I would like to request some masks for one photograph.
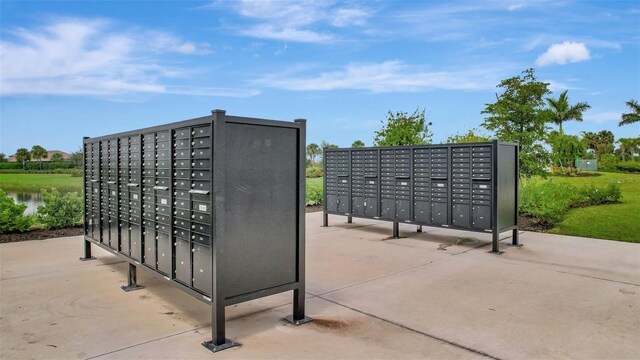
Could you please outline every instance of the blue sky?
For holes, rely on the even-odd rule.
[[[208,2],[186,1],[1,1],[0,6],[0,151],[10,155],[19,147],[39,144],[48,149],[77,150],[83,136],[95,136],[207,115],[214,108],[226,109],[229,114],[287,120],[308,118],[308,142],[328,141],[346,147],[359,138],[369,146],[387,111],[425,109],[433,123],[434,142],[444,142],[448,136],[478,126],[484,119],[480,113],[486,103],[495,101],[496,85],[503,79],[516,75],[526,68],[535,67],[539,79],[549,82],[555,95],[568,88],[570,101],[586,101],[592,105],[583,122],[565,124],[565,132],[612,130],[617,137],[638,136],[640,125],[616,127],[627,100],[640,98],[640,1],[427,1],[218,1]]]

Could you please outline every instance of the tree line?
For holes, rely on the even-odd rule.
[[[30,151],[26,148],[21,148],[17,149],[15,154],[16,162],[22,163],[23,170],[26,169],[27,162],[33,161],[38,161],[40,169],[42,169],[42,160],[46,158],[48,154],[48,151],[40,145],[33,145]],[[81,148],[71,154],[71,157],[66,161],[61,154],[57,153],[52,155],[50,161],[53,162],[63,162],[68,161],[72,163],[74,167],[82,167],[83,163],[83,154]],[[6,154],[0,152],[0,162],[7,162],[8,160]]]
[[[566,134],[562,125],[568,121],[583,121],[583,113],[591,107],[587,102],[570,103],[567,89],[556,98],[550,96],[549,83],[538,81],[535,75],[535,69],[531,68],[524,71],[519,75],[501,81],[497,86],[502,91],[496,94],[496,102],[486,104],[481,113],[486,116],[480,126],[492,134],[483,134],[475,127],[462,134],[456,134],[448,137],[447,143],[467,143],[488,141],[495,138],[501,141],[520,143],[520,163],[521,175],[527,177],[546,174],[548,167],[572,168],[576,159],[583,158],[592,158],[600,160],[615,161],[620,157],[623,161],[636,160],[635,155],[640,148],[640,138],[621,138],[616,141],[620,146],[616,149],[614,136],[611,131],[605,130],[596,133],[584,131],[577,135]],[[432,123],[427,121],[425,110],[417,109],[411,113],[400,111],[389,111],[385,120],[381,120],[382,128],[375,132],[374,146],[393,146],[427,144],[431,143],[433,134],[429,129]],[[629,125],[640,121],[640,105],[633,99],[626,102],[629,111],[622,114],[619,126]],[[308,164],[313,165],[320,165],[316,160],[322,156],[322,148],[335,147],[324,140],[320,146],[314,143],[307,145]],[[355,140],[351,147],[361,147],[366,145],[360,140]],[[557,130],[552,129],[549,124],[557,125]]]

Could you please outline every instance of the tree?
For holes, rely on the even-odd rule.
[[[52,155],[50,160],[53,162],[60,162],[64,161],[64,159],[62,155],[58,153],[56,153]]]
[[[365,143],[363,141],[359,140],[355,140],[352,144],[351,147],[365,147]]]
[[[582,140],[586,148],[593,150],[595,154],[595,159],[600,160],[601,154],[608,153],[612,153],[614,148],[614,136],[612,132],[607,130],[603,130],[598,133],[588,132],[582,132],[583,135]]]
[[[330,143],[324,140],[323,139],[320,146],[323,152],[325,148],[338,148],[338,146]],[[321,167],[323,164],[324,158],[319,164]]]
[[[555,131],[549,135],[549,141],[548,141],[552,148],[552,159],[555,165],[562,167],[573,167],[576,159],[582,158],[586,149],[584,144],[577,136],[567,135]]]
[[[6,154],[4,153],[0,153],[0,162],[5,162],[7,161]]]
[[[41,160],[42,159],[46,158],[48,154],[46,150],[42,146],[38,145],[34,145],[32,148],[31,153],[31,158],[35,160],[38,160],[40,167],[40,169],[42,169],[42,165]]]
[[[324,140],[321,143],[321,147],[322,149],[327,148],[338,148],[338,146],[330,143]]]
[[[315,143],[312,143],[308,144],[306,149],[306,153],[312,165],[315,164],[315,159],[322,151],[322,149]]]
[[[547,136],[548,128],[546,124],[549,118],[549,112],[544,107],[544,96],[550,93],[548,89],[549,83],[537,81],[535,74],[535,70],[531,68],[522,72],[522,76],[516,76],[502,81],[496,86],[505,90],[501,95],[496,94],[496,103],[487,104],[481,114],[488,114],[481,126],[493,132],[500,141],[519,142],[520,146],[520,169],[521,175],[527,177],[546,174],[545,168],[549,163],[549,156],[542,143]]]
[[[82,168],[83,166],[83,152],[81,148],[78,149],[78,150],[72,153],[71,154],[70,160],[75,168]]]
[[[621,138],[617,141],[620,145],[619,150],[623,161],[626,161],[626,156],[627,154],[631,156],[631,161],[635,161],[634,155],[638,147],[640,147],[640,138]]]
[[[627,113],[623,113],[621,117],[623,119],[619,122],[619,126],[630,124],[640,121],[640,104],[636,100],[632,99],[628,101],[627,100],[626,104],[630,109],[631,111]]]
[[[23,170],[25,169],[26,161],[29,161],[31,158],[31,154],[28,149],[24,148],[19,148],[16,152],[16,161],[21,162],[22,162],[23,166]]]
[[[433,134],[428,130],[432,123],[426,121],[425,111],[418,108],[411,115],[402,111],[393,112],[389,111],[387,117],[386,123],[382,120],[382,129],[375,132],[376,135],[374,141],[375,145],[380,146],[389,146],[410,145],[427,144],[431,142]]]
[[[471,143],[491,141],[491,137],[487,135],[475,133],[479,130],[477,129],[470,129],[467,133],[462,135],[458,134],[454,135],[448,137],[446,143]]]
[[[565,91],[561,93],[558,99],[550,98],[546,98],[549,108],[551,121],[559,126],[559,132],[561,136],[563,134],[562,123],[569,120],[582,121],[582,113],[591,107],[587,102],[579,102],[574,105],[570,105],[568,100],[567,89]]]

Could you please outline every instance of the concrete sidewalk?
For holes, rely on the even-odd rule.
[[[640,245],[610,241],[525,232],[521,234],[522,248],[508,246],[509,240],[502,241],[503,255],[490,255],[490,235],[424,227],[425,233],[416,233],[414,226],[401,225],[402,239],[389,239],[392,224],[359,219],[348,225],[345,217],[330,217],[330,227],[321,229],[321,213],[307,214],[307,313],[316,321],[297,327],[280,320],[291,312],[291,293],[286,293],[227,307],[227,335],[243,346],[212,354],[199,344],[210,338],[210,307],[142,270],[138,272],[139,283],[146,288],[125,294],[119,287],[126,282],[126,264],[111,254],[93,247],[97,261],[79,262],[82,237],[76,237],[0,245],[0,359],[144,358],[153,359],[268,358],[272,359],[335,358],[371,359],[444,358],[556,359],[561,358],[618,359],[639,359],[640,351]]]

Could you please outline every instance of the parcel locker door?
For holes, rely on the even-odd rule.
[[[338,196],[338,198],[337,211],[341,213],[345,213],[345,214],[349,212],[348,206],[349,204],[349,200],[348,196]]]
[[[384,198],[382,199],[381,208],[382,218],[388,219],[395,220],[396,210],[396,204],[395,199],[389,198]]]
[[[426,224],[430,223],[430,204],[427,202],[421,201],[419,201],[414,203],[414,221],[422,224]]]
[[[397,220],[402,221],[407,221],[411,220],[410,215],[410,201],[408,200],[399,200],[397,201],[396,210],[396,216]]]
[[[211,272],[211,266],[212,262],[211,257],[211,247],[194,243],[193,248],[193,287],[210,296],[212,287]]]
[[[109,221],[108,212],[103,211],[101,228],[101,242],[106,245],[110,247],[110,226]]]
[[[452,207],[452,225],[460,227],[470,227],[471,223],[470,218],[470,209],[468,204],[453,204]]]
[[[109,225],[110,231],[110,247],[115,250],[118,250],[120,242],[119,233],[118,219],[114,216],[109,218],[109,222],[110,221]]]
[[[338,206],[337,199],[338,199],[337,195],[331,194],[327,194],[327,211],[333,212],[337,212],[338,210]]]
[[[186,240],[180,239],[176,239],[176,246],[175,250],[176,256],[176,261],[175,278],[186,285],[190,286],[191,282],[191,255],[190,242]]]
[[[437,225],[448,225],[447,212],[447,203],[443,203],[433,202],[431,208],[431,216],[432,224]]]
[[[121,221],[119,225],[120,239],[120,252],[125,255],[128,256],[130,255],[130,248],[129,227],[129,223],[127,222]]]
[[[355,197],[353,198],[352,207],[352,212],[354,215],[363,216],[365,215],[364,197]]]
[[[368,197],[367,199],[366,197],[364,204],[365,212],[365,216],[370,217],[378,217],[378,201],[379,201],[377,197]]]
[[[491,228],[491,206],[485,206],[473,205],[472,210],[472,226],[477,229],[490,230]]]
[[[140,261],[142,252],[142,243],[140,237],[140,224],[130,223],[130,251],[131,257],[135,260]]]
[[[152,225],[145,228],[143,234],[143,242],[144,246],[143,255],[143,263],[155,270],[157,264],[156,249],[156,233]]]
[[[167,275],[171,275],[172,265],[171,238],[169,234],[162,232],[157,232],[157,258],[158,270]]]

